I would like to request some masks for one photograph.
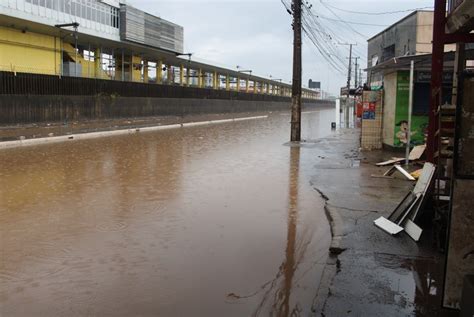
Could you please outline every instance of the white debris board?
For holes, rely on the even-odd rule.
[[[401,227],[387,219],[383,217],[380,217],[374,221],[374,224],[381,229],[392,235],[395,235],[399,233],[405,229]]]

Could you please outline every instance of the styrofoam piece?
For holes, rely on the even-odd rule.
[[[423,230],[412,221],[409,219],[407,219],[407,220],[404,227],[405,232],[415,241],[419,241],[420,238]]]
[[[399,233],[405,229],[392,222],[384,217],[380,217],[374,221],[374,224],[381,229],[392,235],[395,235]]]

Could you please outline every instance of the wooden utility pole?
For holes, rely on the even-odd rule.
[[[301,17],[302,13],[302,0],[293,0],[292,4],[293,18],[294,41],[293,62],[292,98],[291,125],[291,141],[296,142],[301,140],[301,113],[302,91],[302,21]]]
[[[359,74],[358,68],[359,64],[358,66],[358,59],[361,57],[356,57],[354,58],[355,60],[355,88],[357,89],[360,83],[358,81],[358,72]]]
[[[346,128],[350,127],[349,126],[349,114],[348,110],[349,106],[350,90],[350,86],[352,73],[352,51],[353,45],[357,45],[356,44],[346,43],[339,43],[339,45],[349,45],[350,47],[349,62],[348,68],[347,89],[347,94],[345,103],[344,108],[344,118]]]

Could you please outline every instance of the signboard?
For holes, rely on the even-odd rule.
[[[415,82],[418,83],[430,83],[431,81],[431,72],[429,71],[417,71],[415,77]],[[443,83],[450,84],[452,84],[453,80],[453,72],[444,72],[443,75]]]
[[[320,89],[321,87],[321,82],[316,82],[311,80],[313,79],[310,79],[309,82],[308,87],[311,89]]]
[[[346,87],[342,87],[340,93],[341,96],[347,96],[349,92],[348,88]]]
[[[362,118],[366,120],[375,120],[376,102],[364,101],[363,106],[363,111]]]

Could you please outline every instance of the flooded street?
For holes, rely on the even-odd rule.
[[[268,118],[129,135],[13,149],[0,151],[0,316],[306,316],[310,311],[326,259],[331,236],[324,210],[324,201],[308,182],[314,174],[315,144],[310,141],[330,134],[331,122],[335,121],[335,108],[303,113],[303,138],[309,141],[304,147],[285,146],[290,134],[289,113],[273,113]]]

